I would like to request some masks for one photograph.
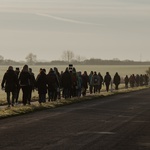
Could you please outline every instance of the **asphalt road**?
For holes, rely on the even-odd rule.
[[[107,97],[96,100],[65,106],[59,108],[42,111],[29,114],[0,120],[0,150],[150,150],[150,89],[146,89],[141,91]]]

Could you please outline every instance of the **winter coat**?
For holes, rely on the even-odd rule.
[[[53,72],[55,71],[51,71],[47,74],[47,78],[48,88],[50,90],[56,90],[59,86],[59,82],[57,77],[55,73]]]
[[[92,78],[92,85],[99,85],[100,81],[100,77],[96,74],[94,74]]]
[[[121,80],[119,75],[117,74],[115,74],[113,81],[113,82],[115,85],[119,85],[120,84],[120,80]]]
[[[65,71],[62,75],[61,81],[63,89],[64,88],[71,88],[72,84],[72,79],[71,75],[69,71]]]
[[[42,71],[41,71],[36,80],[36,85],[38,89],[38,94],[46,94],[47,92],[47,78],[46,74]]]
[[[4,74],[3,79],[1,85],[3,89],[5,86],[5,92],[15,92],[17,87],[19,86],[18,81],[17,74],[16,76],[15,71],[11,70],[9,70]]]
[[[104,78],[105,85],[106,83],[107,85],[110,84],[111,80],[111,78],[110,74],[106,74]]]
[[[24,86],[29,86],[30,85],[30,81],[31,77],[30,73],[26,71],[22,71],[20,74],[19,79],[19,83],[21,87]]]
[[[82,85],[86,90],[88,88],[88,84],[89,80],[88,81],[88,76],[87,76],[83,74],[82,77]]]

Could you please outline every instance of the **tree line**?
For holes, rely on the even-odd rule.
[[[150,61],[136,61],[125,59],[127,60],[120,60],[117,58],[115,58],[111,60],[105,60],[98,58],[94,58],[86,59],[86,58],[79,55],[77,56],[75,56],[73,52],[69,50],[67,50],[62,53],[62,58],[61,60],[43,61],[38,61],[36,54],[30,53],[25,57],[25,61],[16,61],[9,59],[4,59],[4,57],[0,55],[0,65],[24,65],[25,63],[31,65],[67,65],[71,63],[75,65],[150,65]]]

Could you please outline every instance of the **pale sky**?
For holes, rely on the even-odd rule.
[[[38,60],[46,60],[48,61],[62,59],[62,55],[63,51],[70,50],[74,52],[74,54],[89,59],[89,58],[112,59],[117,58],[121,60],[128,59],[138,61],[150,61],[150,0],[0,0],[0,54],[6,59],[12,59],[17,61],[24,60],[27,55],[31,52],[36,55]]]

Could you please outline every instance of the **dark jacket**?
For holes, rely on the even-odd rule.
[[[42,71],[41,71],[36,80],[36,85],[38,89],[38,93],[41,94],[46,94],[47,92],[47,78],[46,74]]]
[[[82,77],[82,85],[86,90],[88,88],[88,84],[89,80],[87,75],[83,74]]]
[[[30,81],[31,77],[30,73],[26,71],[22,71],[20,74],[19,79],[19,83],[21,87],[24,86],[29,86],[30,85]]]
[[[114,77],[113,82],[115,85],[119,85],[120,84],[120,80],[121,80],[119,75],[118,74],[117,72]]]
[[[36,82],[35,78],[34,73],[30,73],[31,77],[30,80],[30,85],[34,90],[36,83]]]
[[[63,89],[64,88],[71,88],[72,84],[72,79],[71,75],[69,71],[65,71],[62,76],[61,81]]]
[[[18,80],[17,76],[13,70],[8,70],[4,75],[1,85],[3,89],[5,86],[5,92],[14,92],[18,86]]]
[[[59,86],[59,82],[57,77],[55,73],[53,72],[55,71],[51,71],[47,74],[47,78],[48,88],[50,90],[56,90]]]
[[[111,80],[111,77],[109,73],[106,73],[105,77],[104,78],[105,85],[106,83],[107,85],[110,84]]]

